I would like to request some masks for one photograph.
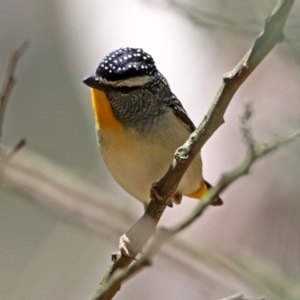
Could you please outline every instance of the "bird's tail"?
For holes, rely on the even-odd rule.
[[[218,195],[213,201],[211,204],[211,205],[216,206],[218,206],[223,205],[223,201]],[[206,186],[206,189],[208,189],[212,187],[212,185],[206,181],[204,180],[203,180]]]
[[[193,198],[200,199],[204,196],[208,189],[212,187],[212,185],[203,179],[201,181],[200,188],[195,192],[186,196]],[[223,204],[223,203],[222,199],[218,196],[213,200],[214,201],[210,204],[214,206],[219,206]]]

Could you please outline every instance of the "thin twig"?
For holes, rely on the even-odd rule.
[[[0,142],[1,143],[2,134],[3,130],[3,126],[6,109],[11,92],[16,82],[15,77],[15,73],[16,67],[20,57],[29,46],[29,41],[25,41],[19,48],[19,49],[14,52],[13,53],[8,65],[6,73],[6,78],[4,82],[0,96]],[[6,154],[0,143],[0,183],[1,185],[3,181],[4,168],[9,159],[21,149],[25,144],[25,139],[21,139],[13,149],[9,155]]]
[[[29,40],[27,40],[14,52],[13,53],[7,68],[6,78],[4,83],[0,97],[0,141],[1,141],[3,130],[3,126],[5,113],[8,101],[12,90],[14,86],[16,81],[15,76],[15,72],[17,64],[20,58],[29,46]]]
[[[15,155],[24,147],[25,147],[26,143],[26,140],[25,139],[21,139],[13,148],[10,153],[7,154],[6,159],[8,161]]]
[[[125,233],[132,245],[131,252],[136,253],[140,252],[142,248],[153,234],[156,226],[166,207],[166,204],[170,196],[172,196],[185,172],[192,161],[206,142],[212,135],[223,123],[223,117],[227,108],[235,93],[242,84],[260,63],[275,46],[278,43],[282,42],[284,38],[283,31],[284,26],[290,11],[294,3],[294,0],[279,0],[273,12],[266,20],[264,29],[260,36],[256,39],[253,45],[241,61],[232,71],[225,74],[223,81],[207,114],[202,122],[184,145],[177,150],[172,164],[166,174],[159,182],[157,186],[158,193],[164,197],[162,202],[151,200],[143,216]],[[108,290],[106,287],[113,273],[118,269],[128,267],[134,258],[125,256],[119,253],[114,261],[109,266],[101,282],[97,293],[93,296],[92,300],[108,299],[112,299],[116,293],[120,290],[121,285],[121,281],[115,282]],[[102,293],[103,289],[107,292]]]

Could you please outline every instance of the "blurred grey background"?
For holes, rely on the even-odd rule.
[[[118,187],[108,172],[98,152],[94,135],[94,123],[89,90],[81,83],[84,77],[93,73],[100,60],[109,52],[120,47],[142,47],[153,56],[159,69],[167,78],[174,92],[183,103],[192,120],[198,124],[207,110],[221,82],[222,75],[233,68],[247,51],[263,27],[264,21],[275,5],[276,1],[190,0],[165,1],[109,0],[95,1],[64,0],[58,1],[0,0],[0,84],[4,81],[6,67],[11,53],[26,39],[31,39],[31,46],[22,57],[17,70],[17,84],[13,91],[5,121],[3,143],[12,146],[21,138],[27,138],[27,147],[98,187],[113,198],[120,211],[129,211],[136,219],[143,213],[143,207]],[[249,175],[240,179],[223,194],[225,205],[219,208],[210,208],[205,215],[176,240],[186,247],[184,254],[190,253],[190,268],[179,251],[177,260],[169,260],[166,254],[158,255],[152,267],[125,284],[115,299],[219,299],[241,290],[256,295],[271,295],[269,299],[300,299],[300,293],[300,165],[299,158],[300,144],[298,140],[256,164]],[[111,253],[117,249],[118,237],[89,229],[61,213],[49,210],[37,204],[28,193],[5,185],[0,191],[0,300],[32,299],[87,299],[95,291],[109,261]],[[286,41],[275,48],[236,94],[225,116],[225,123],[206,145],[202,152],[205,177],[213,183],[223,173],[238,165],[246,151],[239,130],[239,119],[246,101],[251,101],[254,107],[253,130],[258,141],[263,142],[275,135],[288,132],[299,126],[300,62],[299,16],[300,4],[296,2],[286,27]],[[183,204],[167,211],[161,223],[171,224],[177,221],[195,206],[195,200],[185,199]],[[209,264],[200,276],[194,265],[198,259]],[[232,280],[226,281],[228,271]],[[199,257],[192,257],[192,253],[198,253]]]

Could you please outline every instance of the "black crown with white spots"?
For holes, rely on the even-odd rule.
[[[96,71],[96,75],[105,79],[109,81],[114,81],[126,79],[137,76],[152,75],[156,73],[157,71],[153,58],[147,53],[140,48],[121,48],[107,55],[101,62],[98,67]]]

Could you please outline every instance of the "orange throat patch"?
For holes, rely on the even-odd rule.
[[[95,115],[95,117],[97,129],[115,131],[119,131],[123,128],[122,127],[121,123],[117,121],[113,113],[110,102],[107,98],[105,93],[102,91],[92,88],[91,87],[92,104]]]

